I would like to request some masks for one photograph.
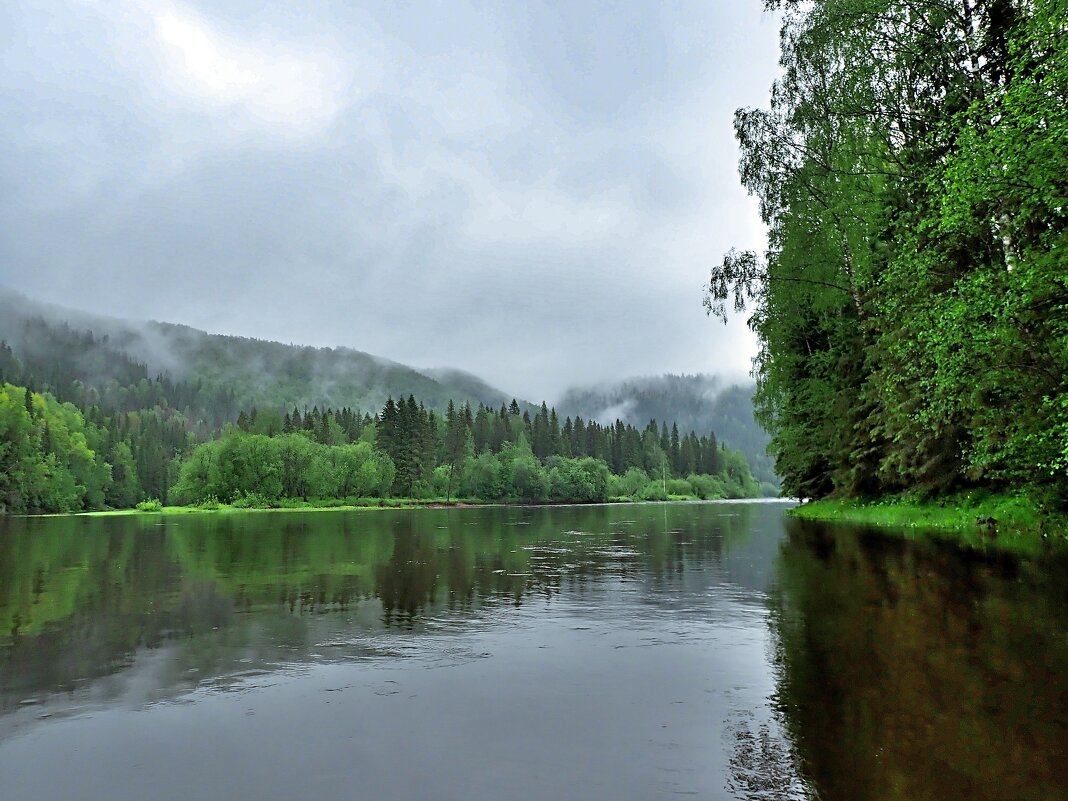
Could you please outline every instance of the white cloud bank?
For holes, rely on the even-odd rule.
[[[155,42],[159,49],[163,81],[172,92],[201,103],[213,110],[235,112],[250,121],[282,131],[306,135],[318,133],[330,125],[349,102],[350,73],[344,62],[326,49],[304,49],[276,39],[253,39],[225,34],[192,10],[178,5],[150,8]]]

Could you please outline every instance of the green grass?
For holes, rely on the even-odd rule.
[[[339,511],[359,509],[388,509],[437,507],[443,506],[497,505],[471,499],[452,499],[446,503],[446,498],[415,499],[397,498],[381,499],[358,499],[354,502],[327,503],[311,501],[285,501],[283,506],[235,506],[221,503],[208,506],[162,506],[158,510],[148,511],[133,509],[81,512],[80,516],[101,517],[141,515],[159,515],[166,516],[192,514],[236,514],[250,512],[332,511]]]
[[[429,508],[465,506],[516,506],[527,505],[515,499],[509,500],[485,501],[475,498],[452,498],[437,497],[416,499],[404,498],[366,498],[338,500],[315,499],[308,501],[285,499],[278,501],[276,505],[236,505],[213,502],[200,505],[182,506],[161,506],[157,508],[127,509],[81,512],[74,514],[91,517],[148,516],[166,516],[196,514],[236,514],[248,512],[337,511],[364,509],[386,509]],[[639,497],[614,496],[607,499],[606,503],[642,503],[647,502]],[[667,501],[699,501],[699,497],[692,495],[669,495]]]
[[[965,494],[924,502],[909,499],[893,498],[872,502],[849,500],[818,500],[795,508],[789,513],[799,518],[885,527],[911,537],[933,536],[952,539],[970,547],[1034,553],[1050,545],[1068,545],[1068,518],[1044,510],[1041,505],[1022,495],[975,495]]]

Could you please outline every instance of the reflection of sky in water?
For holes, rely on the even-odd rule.
[[[458,798],[654,799],[696,794],[700,798],[791,799],[817,796],[824,801],[1041,801],[1068,797],[1063,747],[1068,740],[1068,557],[1026,560],[784,519],[781,506],[712,504],[385,512],[0,521],[0,775],[5,799]]]
[[[723,515],[736,507],[664,508],[635,520],[635,508],[500,512],[490,519],[502,530],[500,515],[518,516],[503,555],[446,538],[469,521],[453,514],[445,531],[435,525],[395,530],[396,543],[378,551],[374,586],[337,601],[316,593],[308,575],[286,582],[284,571],[255,593],[240,581],[183,580],[151,602],[172,606],[167,639],[112,656],[88,681],[76,676],[17,699],[9,685],[0,722],[0,772],[18,797],[287,798],[653,798],[696,793],[701,797],[746,797],[756,776],[791,770],[790,750],[769,707],[774,688],[766,593],[781,532],[778,506],[744,511],[749,531]],[[256,531],[231,532],[231,552],[240,554]],[[290,552],[291,579],[308,559]],[[239,556],[228,565],[232,578],[244,574]],[[62,621],[38,638],[61,637]],[[32,636],[7,648],[33,648]],[[485,511],[469,515],[485,523]]]

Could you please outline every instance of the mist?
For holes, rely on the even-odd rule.
[[[704,316],[700,295],[711,264],[730,246],[760,247],[763,233],[754,203],[738,186],[731,116],[737,106],[762,104],[776,67],[776,21],[749,3],[484,5],[305,4],[300,12],[232,3],[75,2],[64,4],[9,3],[1,13],[5,64],[0,80],[0,283],[39,299],[98,314],[185,324],[206,331],[325,347],[345,346],[421,368],[458,367],[520,397],[555,397],[573,384],[630,375],[747,370],[755,345],[741,318],[724,327]]]

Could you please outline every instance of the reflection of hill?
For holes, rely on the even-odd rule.
[[[7,712],[37,694],[76,689],[149,661],[177,693],[204,677],[266,669],[283,662],[373,656],[386,646],[377,637],[384,632],[425,632],[431,617],[447,613],[456,619],[489,607],[506,607],[563,594],[581,594],[590,581],[632,579],[650,604],[680,604],[688,595],[705,597],[709,570],[760,598],[761,575],[752,558],[733,560],[729,552],[746,542],[753,520],[778,521],[778,509],[745,506],[652,505],[570,508],[482,509],[312,514],[193,515],[176,517],[53,518],[5,521],[0,543],[0,712]],[[167,653],[166,665],[150,660],[145,650]]]
[[[1068,642],[1065,638],[1067,563],[1034,565],[1004,557],[968,557],[950,549],[791,521],[791,538],[783,546],[780,564],[781,593],[774,605],[773,627],[779,641],[781,703],[793,739],[822,799],[939,799],[963,797],[980,800],[1068,798],[1068,776],[1063,763],[1068,721]]]

